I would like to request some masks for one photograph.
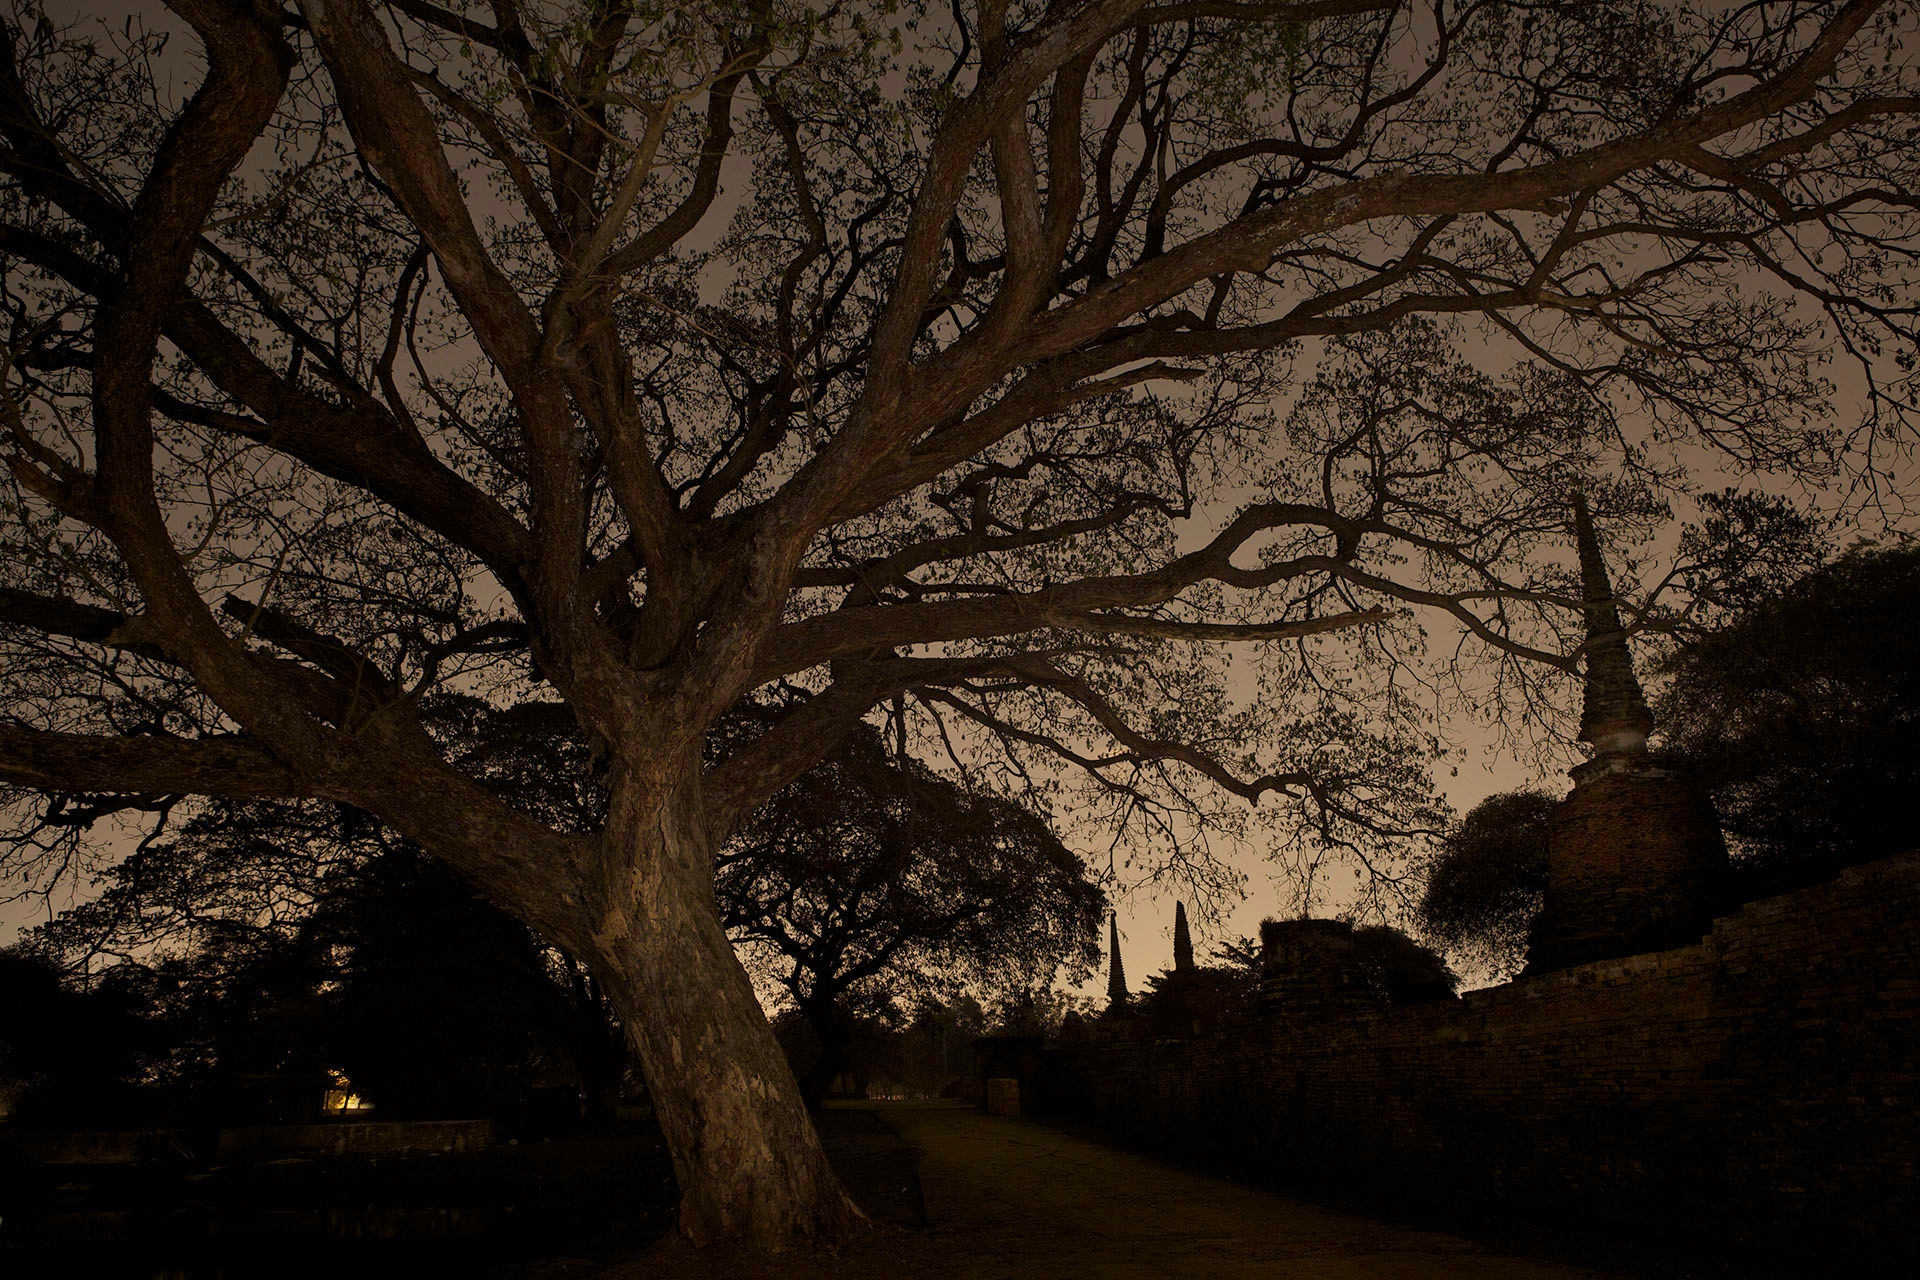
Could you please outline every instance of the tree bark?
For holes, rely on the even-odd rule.
[[[829,1166],[790,1069],[719,921],[696,768],[616,778],[606,833],[609,875],[601,928],[594,936],[595,962],[644,1070],[681,1188],[680,1229],[696,1245],[737,1238],[764,1250],[845,1239],[866,1224]]]

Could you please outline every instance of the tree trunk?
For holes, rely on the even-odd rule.
[[[642,1065],[682,1191],[680,1230],[696,1244],[739,1238],[767,1250],[846,1238],[865,1223],[829,1167],[786,1060],[720,924],[695,768],[690,781],[624,778],[615,782],[606,833],[609,871],[606,906],[595,938],[595,971],[605,982]]]
[[[802,1075],[798,1082],[804,1103],[811,1112],[819,1109],[838,1075],[846,1069],[850,1036],[844,1013],[833,999],[801,1006],[801,1013],[814,1034],[819,1050],[814,1062]]]

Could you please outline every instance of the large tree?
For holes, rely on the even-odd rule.
[[[1428,825],[1414,631],[1394,610],[1425,609],[1495,659],[1483,707],[1572,668],[1568,574],[1536,551],[1562,540],[1565,492],[1580,483],[1614,530],[1642,529],[1700,444],[1736,463],[1828,472],[1909,425],[1915,168],[1910,7],[1892,0],[1759,0],[1745,4],[1346,0],[1074,0],[936,8],[899,33],[875,7],[733,0],[674,6],[411,0],[175,0],[172,40],[120,27],[86,40],[31,15],[0,42],[0,252],[6,254],[3,780],[93,815],[182,793],[342,799],[404,832],[604,977],[651,1083],[694,1238],[832,1236],[854,1226],[715,908],[712,853],[747,814],[871,714],[891,713],[896,742],[1044,792],[1080,769],[1079,816],[1161,840],[1187,878],[1208,881],[1211,841],[1240,835],[1230,799],[1258,803],[1277,850],[1344,851],[1381,873],[1392,833]],[[537,681],[566,702],[604,763],[609,810],[597,830],[561,829],[481,784],[416,712],[435,688],[516,699]],[[704,756],[710,725],[771,682],[788,686],[788,714],[720,759]],[[1821,358],[1844,350],[1867,413],[1831,424]],[[72,848],[25,829],[20,856],[46,874]],[[1230,669],[1258,685],[1252,706],[1225,692]]]
[[[87,896],[35,931],[34,944],[77,970],[99,955],[137,964],[165,963],[196,978],[217,1018],[227,975],[271,968],[272,957],[314,955],[289,985],[333,987],[332,1010],[354,1004],[359,975],[367,1006],[332,1018],[362,1041],[425,1039],[412,1055],[420,1082],[475,1089],[484,1057],[473,1048],[489,1026],[547,1032],[577,1064],[588,1096],[610,1120],[625,1056],[609,1043],[596,981],[572,956],[537,945],[526,929],[465,891],[447,870],[422,865],[420,847],[349,805],[251,800],[204,803],[186,820],[158,831],[95,879]],[[811,1106],[843,1065],[853,997],[920,1002],[967,987],[1049,986],[1064,966],[1075,982],[1095,966],[1107,899],[1083,863],[1035,813],[999,795],[967,791],[893,751],[865,726],[759,808],[715,854],[716,890],[723,924],[753,972],[790,999],[822,1050],[798,1082]],[[597,768],[564,705],[544,702],[496,710],[470,697],[439,696],[422,707],[423,720],[473,777],[565,830],[598,829],[606,797]],[[710,752],[763,728],[770,709],[754,706],[723,724]],[[439,986],[460,994],[409,1026],[407,1008]],[[383,1094],[349,1066],[356,1085],[385,1109],[397,1094]],[[444,1040],[450,1063],[429,1063],[426,1042]],[[446,1024],[477,1014],[479,1024],[464,1038]]]

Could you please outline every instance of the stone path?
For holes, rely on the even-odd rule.
[[[1391,1280],[1571,1280],[1600,1274],[1544,1261],[1494,1255],[1467,1241],[1444,1234],[1400,1228],[1302,1203],[1111,1149],[1031,1122],[992,1117],[955,1105],[878,1104],[879,1115],[917,1152],[928,1227],[926,1232],[880,1231],[839,1256],[786,1256],[770,1262],[717,1250],[692,1250],[670,1244],[638,1261],[601,1274],[607,1279],[674,1280],[679,1278],[885,1280],[1147,1280]]]

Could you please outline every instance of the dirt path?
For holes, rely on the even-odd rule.
[[[605,1276],[652,1280],[674,1277],[806,1277],[983,1280],[1059,1277],[1065,1280],[1237,1280],[1248,1277],[1330,1280],[1408,1278],[1482,1280],[1572,1280],[1599,1274],[1547,1262],[1492,1255],[1457,1237],[1396,1227],[1299,1203],[1111,1149],[1032,1123],[985,1116],[962,1106],[882,1106],[881,1115],[920,1155],[919,1173],[929,1228],[925,1233],[887,1232],[834,1258],[786,1258],[772,1265],[671,1247]]]
[[[959,1110],[904,1110],[884,1117],[922,1155],[921,1180],[930,1228],[973,1255],[960,1275],[979,1278],[1024,1275],[1091,1278],[1170,1277],[1219,1280],[1247,1277],[1452,1277],[1494,1280],[1560,1280],[1592,1274],[1549,1263],[1493,1256],[1456,1237],[1395,1227],[1319,1208],[1123,1153],[1048,1128]]]

